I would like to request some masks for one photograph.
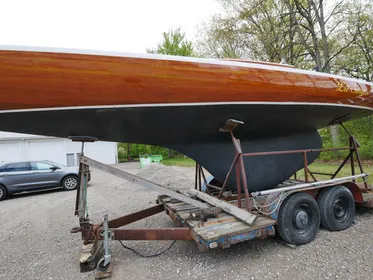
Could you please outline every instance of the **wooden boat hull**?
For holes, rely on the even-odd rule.
[[[232,118],[244,121],[245,125],[237,130],[236,135],[240,139],[245,152],[316,148],[321,148],[321,140],[316,129],[327,126],[336,119],[356,119],[371,114],[373,105],[372,97],[373,89],[372,84],[346,78],[285,67],[233,61],[209,60],[163,56],[142,55],[138,56],[118,53],[103,53],[83,51],[44,49],[33,49],[0,48],[0,130],[63,137],[74,135],[94,136],[100,140],[151,144],[173,148],[197,160],[211,173],[219,179],[223,179],[233,159],[234,150],[229,135],[218,131],[227,119]],[[249,190],[254,191],[269,188],[285,180],[304,165],[300,155],[278,155],[246,159]],[[309,164],[317,157],[317,152],[309,156]],[[234,187],[234,177],[230,183]]]

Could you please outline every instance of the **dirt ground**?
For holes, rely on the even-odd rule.
[[[212,250],[206,253],[199,253],[193,241],[178,241],[165,253],[157,257],[143,258],[124,248],[116,241],[111,241],[110,246],[114,271],[112,279],[268,279],[373,279],[373,241],[371,237],[373,230],[373,209],[358,209],[354,225],[347,230],[340,232],[331,232],[321,229],[313,243],[294,248],[287,247],[276,237],[263,240],[257,240],[241,243],[224,250]],[[78,258],[82,242],[79,234],[70,234],[68,230],[78,225],[78,219],[74,215],[75,192],[52,191],[16,195],[7,200],[0,202],[0,253],[1,257],[0,280],[23,279],[93,279],[92,272],[80,273]],[[88,201],[90,217],[93,222],[100,222],[105,214],[109,214],[109,219],[154,205],[157,194],[97,170],[93,170],[91,183],[88,190]],[[140,175],[172,187],[189,188],[193,186],[193,168],[167,167],[162,173],[161,169],[148,175],[145,170],[140,170]],[[123,243],[145,254],[154,254],[168,247],[172,241],[133,241]],[[174,225],[164,212],[136,223],[131,226],[148,227],[166,227]],[[124,163],[115,166],[133,173],[139,172],[139,163]]]

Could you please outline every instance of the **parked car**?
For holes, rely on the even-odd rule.
[[[46,160],[39,161],[6,162],[0,163],[0,200],[5,199],[8,195],[21,192],[39,190],[43,189],[60,187],[67,191],[76,189],[78,184],[78,176],[79,172],[78,167],[69,167],[61,164]],[[88,181],[90,181],[91,177],[89,172]]]

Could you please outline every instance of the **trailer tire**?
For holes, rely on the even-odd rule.
[[[355,215],[355,201],[353,196],[351,192],[347,187],[343,186],[337,186],[323,189],[319,195],[318,200],[321,218],[321,225],[325,228],[331,231],[339,231],[344,230],[348,228],[352,225]]]
[[[320,212],[316,200],[310,195],[306,193],[300,192],[288,196],[283,202],[279,210],[278,221],[276,226],[276,230],[282,239],[288,243],[296,245],[302,245],[313,241],[316,236],[320,223]]]

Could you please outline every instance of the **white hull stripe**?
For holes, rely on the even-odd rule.
[[[14,113],[31,112],[50,111],[73,110],[105,109],[137,108],[162,107],[169,107],[204,106],[218,106],[241,105],[255,105],[278,106],[314,106],[337,107],[342,107],[354,109],[360,109],[369,111],[373,111],[373,108],[362,106],[349,105],[345,104],[325,103],[298,102],[297,102],[206,102],[202,103],[166,103],[144,104],[137,104],[115,105],[108,105],[86,106],[57,107],[40,108],[24,109],[4,110],[0,110],[0,114],[3,113]]]

